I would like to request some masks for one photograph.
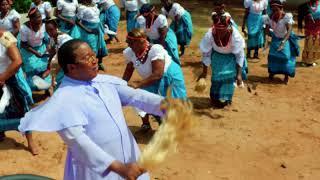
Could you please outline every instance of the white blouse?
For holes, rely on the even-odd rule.
[[[294,23],[293,16],[291,13],[286,13],[284,17],[285,18],[283,18],[277,22],[274,21],[270,19],[270,17],[266,15],[265,17],[264,15],[264,20],[265,24],[269,25],[273,31],[276,37],[280,38],[284,38],[288,32],[287,29],[286,25],[288,24],[292,25]]]
[[[8,57],[7,53],[7,49],[4,45],[0,43],[0,74],[5,72],[9,66],[12,62],[10,58]],[[16,38],[15,40],[14,38],[15,42],[17,42]]]
[[[61,10],[61,15],[64,16],[74,17],[76,14],[78,3],[78,1],[77,0],[73,0],[70,2],[71,1],[62,0],[58,0],[57,3],[57,8],[60,12]]]
[[[34,31],[24,24],[23,24],[20,31],[21,35],[21,42],[25,42],[32,47],[34,47],[41,46],[45,37],[45,32],[46,34],[45,28],[45,24],[42,25],[38,32],[34,32]]]
[[[148,3],[148,1],[146,0],[123,0],[122,3],[126,10],[129,11],[138,11],[140,7],[144,4]]]
[[[146,20],[143,16],[139,16],[137,19],[137,22],[140,28],[141,28],[145,31],[147,36],[152,40],[158,40],[160,37],[159,28],[161,28],[168,27],[168,23],[167,19],[164,15],[160,14],[159,14],[157,18],[151,26],[150,29],[147,29],[146,26]]]
[[[265,10],[266,10],[268,5],[268,1],[266,0],[255,1],[253,0],[245,0],[244,2],[244,6],[247,10],[248,7],[250,9],[250,13],[256,14],[260,14]]]
[[[20,15],[16,10],[12,9],[7,16],[6,16],[2,19],[0,19],[0,28],[2,28],[8,31],[13,32],[14,28],[13,30],[13,22],[19,20],[20,20],[21,16]],[[1,12],[0,14],[1,16]]]
[[[115,2],[112,0],[101,0],[97,3],[100,4],[106,4],[106,9],[110,8],[111,6],[115,5]]]
[[[62,33],[58,35],[57,40],[57,44],[55,41],[51,36],[50,39],[50,44],[51,46],[56,48],[56,50],[57,52],[59,48],[66,42],[74,38],[71,37],[71,36],[65,33]]]
[[[236,57],[237,64],[241,67],[243,66],[244,62],[245,54],[244,56],[245,41],[238,30],[235,28],[233,28],[233,31],[232,35],[231,40],[227,46],[225,47],[221,47],[217,46],[212,35],[212,29],[210,28],[203,38],[200,43],[200,50],[202,53],[202,62],[208,67],[211,63],[211,58],[212,50],[219,52],[217,53],[228,54],[234,54]]]
[[[51,13],[52,7],[50,3],[51,2],[46,2],[48,1],[42,3],[38,6],[33,3],[31,4],[30,9],[34,7],[37,7],[41,14],[43,20],[44,19],[46,18],[46,12],[47,12]]]
[[[100,17],[99,19],[100,14],[100,10],[96,7],[98,6],[85,6],[80,4],[78,7],[77,17],[81,20],[82,20],[93,23],[99,23],[100,21]]]
[[[165,63],[164,72],[166,72],[172,61],[171,57],[168,54],[166,50],[162,46],[158,44],[153,44],[148,54],[148,56],[146,62],[143,64],[139,63],[136,63],[137,59],[136,55],[130,47],[126,48],[123,52],[126,62],[128,63],[132,62],[134,66],[135,69],[137,69],[139,75],[144,79],[148,78],[152,73],[152,61],[157,60],[163,60]]]
[[[162,12],[162,14],[166,15],[164,16],[169,16],[170,18],[174,20],[177,15],[179,18],[185,13],[185,9],[179,4],[177,3],[173,3],[172,7],[169,11],[168,13],[167,11],[163,6],[161,10]]]

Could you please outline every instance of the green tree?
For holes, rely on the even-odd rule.
[[[13,8],[20,13],[27,13],[29,9],[32,2],[32,0],[14,0]]]

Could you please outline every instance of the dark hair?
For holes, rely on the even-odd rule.
[[[226,4],[225,0],[214,0],[213,3],[214,6],[218,6],[225,5]]]
[[[76,58],[75,60],[76,54],[73,52],[77,49],[78,49],[81,44],[85,43],[87,43],[79,39],[73,39],[64,43],[58,50],[57,57],[58,55],[58,62],[62,69],[63,69],[64,73],[68,73],[67,65],[70,64],[75,64],[76,62]]]
[[[270,3],[271,7],[273,5],[277,5],[281,7],[284,5],[284,2],[283,2],[279,0],[271,0]]]
[[[152,5],[148,3],[144,4],[143,4],[140,9],[140,11],[139,9],[140,14],[148,13],[152,11],[154,9],[154,5]]]
[[[32,7],[28,12],[28,16],[30,19],[35,18],[40,16],[41,18],[41,14],[37,7]]]
[[[57,28],[58,26],[58,25],[55,19],[49,19],[51,20],[47,20],[45,24],[47,25],[50,24]]]

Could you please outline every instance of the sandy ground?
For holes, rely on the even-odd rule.
[[[195,80],[201,71],[200,54],[198,50],[199,40],[210,25],[209,15],[211,11],[205,4],[189,3],[183,5],[192,11],[195,28],[195,35],[192,43],[181,60],[189,97],[194,103],[197,120],[201,123],[195,135],[189,137],[186,142],[181,145],[178,153],[170,156],[165,163],[150,171],[153,179],[170,180],[176,179],[187,180],[310,180],[320,179],[320,159],[319,155],[320,143],[320,92],[319,88],[320,80],[320,66],[311,68],[304,68],[297,65],[296,77],[290,80],[288,86],[282,83],[282,76],[276,76],[275,81],[269,81],[267,77],[266,55],[260,54],[262,60],[257,63],[249,63],[249,85],[252,90],[251,94],[245,89],[236,89],[232,107],[228,109],[214,109],[209,106],[208,90],[202,94],[197,94],[194,90]],[[34,133],[34,137],[40,151],[40,155],[33,157],[26,149],[26,139],[16,132],[8,132],[6,140],[0,143],[0,175],[20,173],[30,173],[48,176],[57,179],[62,179],[66,147],[55,133]],[[125,22],[122,20],[119,36],[123,43],[107,45],[111,54],[105,59],[107,73],[121,77],[124,70],[124,59],[121,53],[126,46],[125,39]],[[124,109],[128,124],[135,135],[141,148],[150,140],[152,133],[144,135],[135,133],[140,126],[140,120],[130,107]],[[235,8],[229,8],[233,16],[240,25],[242,10]],[[157,129],[157,123],[153,122],[153,128]],[[133,79],[139,79],[136,73]],[[204,8],[194,9],[200,5]]]

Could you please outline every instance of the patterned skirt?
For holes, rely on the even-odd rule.
[[[20,118],[23,117],[26,112],[28,112],[30,107],[33,103],[32,95],[31,90],[26,81],[24,77],[24,75],[22,69],[20,68],[17,73],[6,81],[6,85],[8,88],[11,94],[11,98],[9,102],[9,105],[5,108],[4,112],[0,114],[0,131],[17,130],[17,128],[20,123]]]
[[[137,11],[126,11],[126,15],[127,27],[127,33],[132,31],[135,27],[136,29],[136,17],[138,13]]]
[[[97,34],[89,33],[80,27],[79,26],[80,35],[81,35],[80,39],[88,43],[89,45],[96,54],[97,57],[103,57],[107,55],[108,53],[105,41],[104,40],[104,29],[101,23],[92,23],[85,21],[81,21],[84,26],[89,29],[97,29],[99,32],[99,34]]]
[[[185,12],[178,22],[174,21],[171,23],[170,28],[171,29],[174,31],[179,45],[189,45],[192,37],[193,32],[193,28],[191,16],[189,12],[187,11],[185,11]]]
[[[44,57],[40,58],[28,51],[23,48],[20,49],[20,50],[23,61],[23,67],[22,65],[23,70],[26,74],[26,78],[28,83],[32,90],[38,90],[37,86],[33,83],[32,77],[36,75],[41,77],[43,73],[47,70],[48,66],[48,57]],[[41,54],[42,54],[46,52],[46,45],[43,43],[42,45],[37,47],[34,47],[32,48]],[[47,83],[51,84],[51,75],[49,75],[44,79]]]
[[[261,14],[256,14],[250,13],[247,20],[248,38],[247,43],[247,47],[248,49],[261,48],[264,46],[264,36],[263,23],[263,19]]]
[[[165,97],[167,96],[167,91],[170,86],[171,90],[171,98],[187,99],[187,95],[185,85],[183,73],[180,66],[176,64],[176,63],[172,61],[166,72],[165,72],[160,80],[149,86],[145,88],[142,89],[144,89],[155,94],[158,94]]]
[[[80,38],[80,33],[78,27],[79,26],[73,25],[72,25],[62,20],[58,20],[58,24],[59,28],[60,31],[70,35],[72,38],[76,38],[74,39]],[[65,16],[63,17],[69,19],[73,20],[77,19],[75,17]]]
[[[169,28],[165,38],[165,47],[164,47],[167,51],[170,56],[171,56],[172,60],[178,64],[179,65],[181,64],[179,55],[177,39],[175,33]],[[158,44],[160,43],[159,40],[151,40],[151,43]]]
[[[113,5],[106,10],[102,12],[101,11],[100,18],[100,22],[103,24],[107,24],[107,25],[111,31],[116,32],[117,32],[118,28],[118,26],[120,18],[120,9],[115,5]],[[113,36],[109,35],[110,36],[112,37]]]
[[[286,43],[285,42],[284,48],[280,51],[277,50],[281,44],[282,38],[277,38],[277,37],[273,35],[269,53],[268,58],[268,70],[269,74],[282,74],[287,75],[291,77],[295,77],[296,56],[300,55],[299,54],[299,48],[298,44],[297,39],[294,38],[297,37],[293,34],[292,33],[289,39]]]
[[[214,100],[231,101],[234,93],[234,83],[236,76],[237,71],[236,68],[236,57],[232,54],[224,54],[213,51],[211,57],[211,64],[212,72],[211,83],[210,94],[210,98]]]

